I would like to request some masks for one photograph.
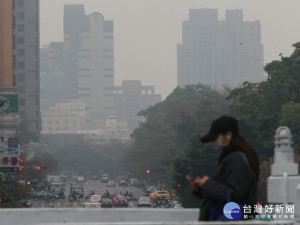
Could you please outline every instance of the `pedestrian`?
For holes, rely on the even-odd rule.
[[[193,194],[203,200],[202,201],[200,211],[199,220],[202,221],[225,220],[234,218],[235,219],[245,219],[242,214],[244,205],[251,206],[252,212],[247,215],[250,219],[254,215],[253,212],[254,207],[257,203],[257,185],[259,174],[259,163],[256,153],[247,142],[239,133],[238,122],[235,118],[227,116],[222,116],[214,121],[212,124],[208,134],[200,138],[201,141],[205,143],[212,142],[220,149],[220,156],[217,167],[213,176],[210,177],[206,176],[194,178],[188,175],[186,176],[193,190]],[[240,213],[237,214],[230,218],[223,209],[225,205],[229,206],[228,202],[235,202],[240,209]]]

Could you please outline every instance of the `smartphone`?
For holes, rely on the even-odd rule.
[[[191,182],[195,181],[195,178],[189,175],[187,175],[185,176],[187,180]]]

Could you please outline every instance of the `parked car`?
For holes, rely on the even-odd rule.
[[[127,198],[121,195],[115,195],[117,196],[113,197],[113,203],[115,207],[118,207],[123,206],[128,207],[128,200],[126,199]]]
[[[107,185],[107,187],[116,187],[115,181],[109,181]]]
[[[103,174],[101,179],[101,183],[108,182],[109,182],[109,175],[107,174]]]
[[[89,200],[90,200],[91,203],[99,203],[101,199],[100,195],[91,195]]]
[[[151,207],[151,202],[150,198],[146,197],[140,197],[140,198],[137,203],[138,207],[147,206],[147,207]]]
[[[100,202],[101,207],[113,207],[114,204],[112,199],[110,198],[102,198]]]
[[[124,180],[120,180],[119,185],[120,186],[128,186],[128,182]]]
[[[156,196],[160,198],[166,197],[166,198],[170,199],[171,197],[169,192],[167,191],[161,190],[163,191],[159,191],[153,192],[149,194],[149,198],[151,199],[155,196]]]

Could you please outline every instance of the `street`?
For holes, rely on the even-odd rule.
[[[117,193],[124,193],[127,191],[126,190],[134,195],[137,200],[140,196],[144,196],[145,194],[141,189],[131,186],[132,185],[118,187],[120,186],[116,182],[116,187],[107,187],[107,183],[101,183],[100,180],[88,180],[83,183],[82,184],[84,188],[84,195],[86,196],[92,191],[101,196],[108,190],[110,194]],[[45,200],[32,200],[31,204],[32,204],[31,208],[82,208],[84,207],[84,203],[89,203],[89,199],[81,198],[78,202],[78,200],[69,201],[68,197],[70,192],[70,184],[66,182],[65,193],[64,192],[66,199],[50,200],[52,201],[48,202]],[[137,206],[137,202],[135,201],[129,201],[128,206],[128,207],[132,208],[136,208]]]

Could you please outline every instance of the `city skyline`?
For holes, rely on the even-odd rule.
[[[182,22],[188,18],[188,13],[190,8],[217,8],[219,12],[219,20],[224,19],[224,14],[226,9],[243,9],[244,13],[244,19],[248,21],[261,20],[262,42],[264,46],[264,65],[269,62],[280,59],[280,52],[285,56],[289,56],[293,50],[292,44],[299,40],[300,34],[298,27],[300,16],[296,11],[300,6],[300,2],[291,0],[287,2],[279,0],[247,1],[228,0],[224,1],[212,0],[208,1],[180,0],[176,1],[176,4],[169,0],[158,1],[156,0],[121,0],[110,1],[80,0],[70,0],[66,1],[56,0],[50,1],[40,0],[41,36],[41,44],[48,44],[55,41],[62,41],[63,21],[63,4],[85,4],[87,14],[96,11],[105,15],[106,19],[114,21],[115,27],[115,85],[120,85],[122,80],[129,79],[140,79],[145,85],[154,85],[158,93],[162,94],[163,100],[176,86],[176,45],[182,42],[181,38],[182,34]]]

